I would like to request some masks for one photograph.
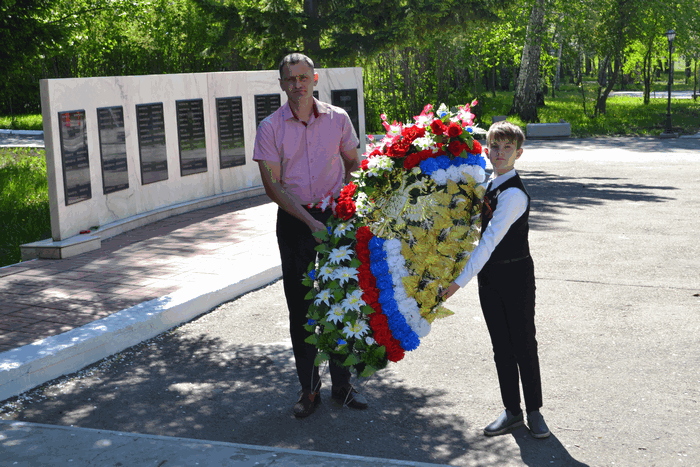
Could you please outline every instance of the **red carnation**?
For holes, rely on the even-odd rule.
[[[368,163],[369,163],[368,159],[365,159],[361,161],[360,166],[362,170],[368,170]]]
[[[404,161],[404,167],[406,170],[410,170],[414,167],[418,165],[420,163],[421,159],[420,153],[413,153],[408,156]]]
[[[468,145],[465,143],[458,140],[457,140],[450,142],[448,146],[448,151],[455,156],[459,156],[462,152],[469,149]]]
[[[453,138],[458,136],[462,133],[462,129],[460,125],[459,124],[455,122],[451,122],[447,128],[446,132],[449,137]]]
[[[350,182],[342,188],[342,189],[339,196],[339,200],[348,200],[352,198],[358,187],[357,186],[354,182]]]
[[[346,221],[352,218],[356,211],[356,207],[354,202],[350,199],[341,199],[337,204],[335,212],[335,216],[338,218]]]
[[[356,238],[358,242],[368,243],[367,242],[374,236],[368,226],[362,226],[357,229]]]
[[[432,123],[430,125],[433,134],[438,135],[443,135],[447,128],[444,124],[440,119],[434,119]]]
[[[411,145],[411,142],[405,139],[400,139],[400,137],[397,137],[394,143],[388,148],[387,153],[388,156],[394,158],[400,158],[405,156]]]
[[[419,157],[421,161],[423,161],[433,157],[434,154],[433,154],[432,150],[428,149],[426,149],[416,153]]]
[[[467,152],[474,154],[481,154],[483,150],[482,146],[479,141],[475,140],[472,140],[473,145],[471,149]]]
[[[404,127],[402,131],[402,135],[404,139],[410,141],[408,142],[412,142],[417,138],[425,136],[425,130],[423,127],[419,127],[414,125],[415,126],[410,126]]]

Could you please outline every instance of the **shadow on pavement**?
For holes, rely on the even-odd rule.
[[[290,412],[298,389],[289,347],[286,343],[246,346],[225,344],[223,340],[202,334],[195,337],[180,335],[174,330],[7,402],[0,410],[0,418],[58,425],[72,425],[81,427],[338,453],[459,465],[466,459],[473,465],[506,465],[518,456],[517,450],[504,439],[482,437],[480,429],[450,410],[444,391],[438,388],[412,387],[376,375],[362,386],[372,406],[365,411],[357,411],[331,403],[328,386],[322,389],[323,402],[311,417],[297,421]],[[555,438],[544,442],[532,439],[527,433],[519,442],[522,458],[530,465],[543,465],[539,460],[547,459],[546,465],[584,465],[551,463],[552,458],[565,459],[568,453]]]
[[[527,435],[525,428],[521,428],[512,434],[520,449],[523,462],[528,466],[533,467],[540,467],[548,465],[557,465],[571,467],[587,467],[589,465],[575,460],[562,444],[557,437],[553,434],[548,438],[543,440],[537,440]]]
[[[580,210],[605,204],[610,201],[620,201],[654,203],[662,203],[677,200],[672,197],[658,195],[659,192],[671,192],[679,188],[671,186],[654,186],[641,183],[631,182],[624,178],[610,177],[569,177],[541,170],[535,171],[521,171],[525,184],[532,198],[532,208],[537,214],[530,217],[530,224],[533,229],[552,229],[556,223],[561,221],[559,214],[566,209],[576,209]]]

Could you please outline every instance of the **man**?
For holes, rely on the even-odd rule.
[[[302,389],[293,410],[296,417],[301,418],[311,415],[320,402],[320,379],[318,369],[314,364],[317,348],[304,341],[310,333],[304,329],[309,303],[304,297],[307,292],[300,282],[309,265],[316,257],[315,247],[318,241],[312,233],[326,230],[325,223],[331,214],[330,209],[311,208],[329,197],[337,198],[342,187],[350,180],[350,173],[358,169],[358,139],[347,113],[343,109],[315,100],[312,90],[319,80],[312,59],[302,54],[294,53],[284,57],[279,66],[279,82],[288,99],[287,103],[261,122],[257,130],[253,160],[258,162],[266,194],[279,206],[276,227],[282,265],[284,290],[289,312],[291,336],[297,372]],[[367,400],[352,387],[348,368],[330,363],[332,398],[353,408],[363,409],[367,407]]]

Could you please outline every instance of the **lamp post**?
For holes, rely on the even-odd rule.
[[[672,68],[673,64],[672,59],[672,50],[673,42],[675,38],[676,34],[674,30],[670,29],[665,33],[668,40],[668,71],[669,75],[668,80],[668,100],[667,104],[666,127],[664,132],[669,136],[673,135],[672,134],[671,109],[671,92],[673,81],[673,72]]]

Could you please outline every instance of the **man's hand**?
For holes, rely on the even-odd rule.
[[[460,289],[460,286],[455,283],[456,282],[452,282],[447,289],[443,290],[440,296],[444,298],[445,300],[450,298],[456,291]]]
[[[328,231],[326,225],[319,221],[315,219],[312,219],[312,222],[308,224],[310,229],[312,233],[313,234],[317,232],[324,232]],[[314,235],[314,237],[317,243],[322,243],[322,240]]]

